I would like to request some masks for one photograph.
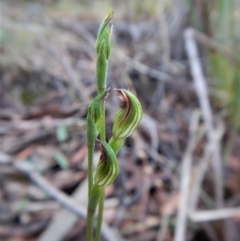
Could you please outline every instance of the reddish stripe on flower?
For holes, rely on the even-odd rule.
[[[122,92],[124,91],[120,89],[114,89],[116,93],[116,95],[120,98],[121,102],[121,106],[120,106],[121,108],[126,109],[126,113],[124,117],[119,125],[120,127],[128,117],[130,113],[131,109],[131,103],[128,98],[126,94],[127,93]]]

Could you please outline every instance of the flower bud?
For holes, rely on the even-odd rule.
[[[113,13],[112,11],[105,19],[101,25],[99,29],[96,44],[97,61],[96,66],[96,80],[98,93],[102,93],[106,88],[106,79],[107,75],[108,61],[110,56],[111,48],[111,41],[110,43],[111,32],[112,26],[111,21],[113,17]]]
[[[136,128],[140,122],[142,117],[142,108],[140,103],[138,99],[129,91],[122,89],[115,89],[116,94],[120,99],[122,103],[120,107],[120,109],[117,113],[115,118],[112,131],[113,135],[113,138],[118,139],[124,139],[131,135],[131,134]]]
[[[98,32],[96,43],[96,51],[97,55],[104,54],[106,58],[106,60],[108,60],[110,55],[111,49],[110,39],[111,35],[112,26],[111,21],[113,18],[113,16],[114,12],[111,12],[104,20],[101,25]]]
[[[98,93],[102,93],[106,88],[106,81],[107,75],[108,61],[106,58],[105,51],[106,47],[105,40],[100,46],[100,52],[97,56],[97,60],[96,77],[96,81]]]
[[[97,166],[97,167],[94,179],[94,184],[99,187],[105,187],[113,183],[119,171],[118,164],[115,153],[112,149],[106,142],[98,141],[99,147],[101,154],[99,162]]]

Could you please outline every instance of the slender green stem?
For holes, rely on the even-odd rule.
[[[99,202],[99,200],[103,194],[104,188],[100,187],[97,187],[97,186],[93,184],[91,191],[91,192],[88,203],[87,221],[87,241],[92,241],[93,239],[93,226],[94,216],[96,209],[97,206]]]
[[[87,241],[92,241],[93,239],[93,226],[94,216],[94,212],[92,212],[88,210],[87,215]]]
[[[88,197],[90,197],[91,191],[93,184],[93,155],[94,149],[90,147],[88,147]]]
[[[87,120],[87,138],[88,156],[88,196],[90,196],[91,191],[93,184],[93,157],[95,142],[95,140],[97,136],[97,131],[93,119],[90,114],[91,113],[88,113]],[[88,111],[89,112],[90,108]]]
[[[100,197],[98,207],[98,215],[97,220],[96,235],[95,239],[96,241],[100,241],[101,235],[101,229],[103,216],[103,212],[104,208],[105,188],[104,188],[101,196]]]
[[[103,188],[103,192],[101,196],[100,197],[98,207],[97,225],[96,230],[96,235],[95,239],[96,241],[100,241],[101,235],[101,231],[102,221],[104,206],[104,198],[105,188]],[[102,111],[101,116],[101,126],[100,137],[101,141],[106,141],[105,121],[105,104],[103,103]]]
[[[93,189],[93,156],[95,143],[95,139],[97,135],[95,124],[90,114],[88,112],[87,121],[87,136],[88,156],[88,205],[89,205],[87,213],[87,239],[88,241],[92,241],[93,239],[93,229],[94,213],[95,212],[90,209],[90,201]]]
[[[90,197],[92,192],[93,186],[93,155],[94,149],[91,144],[91,146],[88,146],[88,199],[90,204]],[[87,215],[87,239],[88,241],[92,241],[93,239],[93,226],[94,216],[94,212],[92,211],[88,208]]]

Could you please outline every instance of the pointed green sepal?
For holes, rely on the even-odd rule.
[[[118,163],[116,157],[116,156],[113,150],[106,142],[98,141],[99,147],[101,154],[99,162],[97,166],[97,167],[94,179],[94,185],[101,187],[105,187],[113,183],[113,182],[118,174],[119,170]]]
[[[110,93],[110,88],[108,88],[103,92],[101,93],[96,96],[91,104],[88,108],[88,120],[91,117],[93,121],[96,126],[97,131],[100,132],[100,125],[102,112],[103,106],[104,101],[106,100]],[[88,128],[90,128],[93,126],[91,125],[92,126]],[[95,139],[94,140],[95,142]]]
[[[94,122],[93,118],[88,113],[87,120],[87,144],[88,148],[94,148],[95,144],[95,141],[98,135],[98,130],[97,132],[96,124]]]

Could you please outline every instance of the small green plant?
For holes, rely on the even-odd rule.
[[[93,241],[93,230],[94,216],[97,209],[98,209],[96,232],[94,241],[100,241],[103,210],[104,206],[104,195],[105,187],[112,184],[119,172],[118,162],[116,156],[123,144],[126,138],[135,130],[142,118],[142,108],[139,101],[130,91],[122,89],[115,89],[116,94],[120,99],[122,103],[119,110],[116,115],[112,131],[112,136],[107,144],[106,142],[105,125],[105,105],[104,103],[110,93],[110,88],[106,88],[107,69],[111,50],[111,44],[110,39],[112,26],[111,22],[113,18],[113,12],[111,12],[104,20],[99,29],[96,44],[97,63],[96,68],[96,81],[98,94],[94,99],[88,108],[87,123],[87,135],[88,157],[88,199],[87,222],[87,241]],[[93,161],[93,154],[96,140],[101,153],[95,173],[94,174]],[[100,140],[96,139],[100,134]]]

